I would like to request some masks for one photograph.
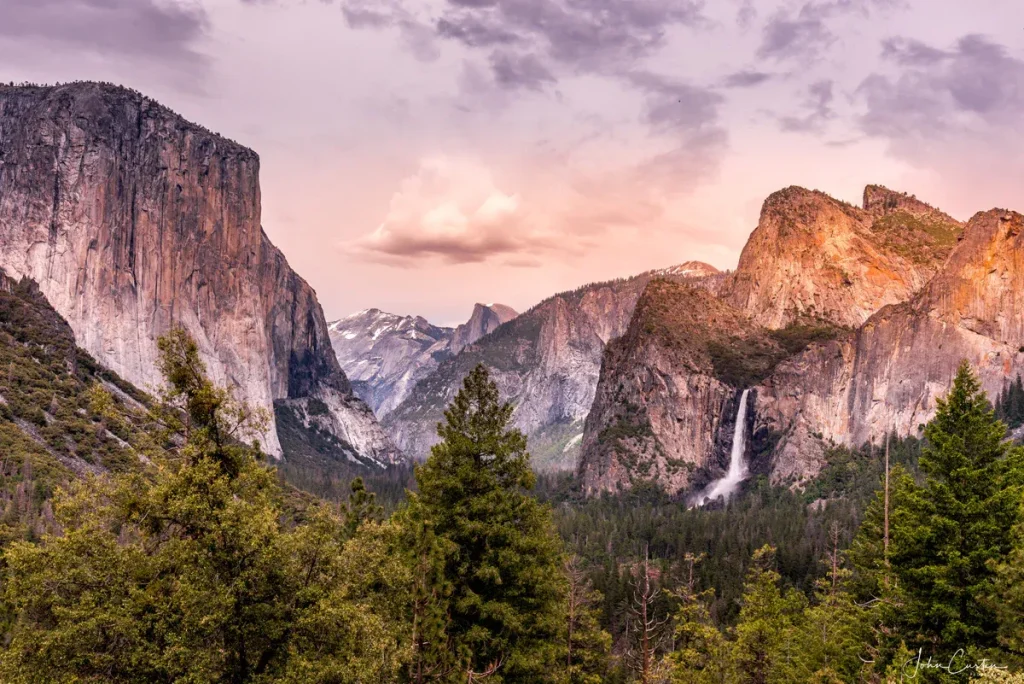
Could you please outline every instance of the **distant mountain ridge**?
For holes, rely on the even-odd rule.
[[[721,274],[714,267],[694,261],[679,267],[679,274],[658,275],[656,271],[618,280],[592,284],[552,296],[463,349],[460,353],[441,362],[433,372],[419,380],[407,398],[383,419],[385,428],[405,452],[414,458],[425,458],[436,439],[435,426],[466,374],[479,362],[488,366],[504,398],[515,404],[514,423],[528,435],[534,463],[540,469],[572,469],[575,465],[583,435],[583,425],[593,401],[605,345],[625,332],[641,292],[652,278],[663,277],[692,283],[707,288],[717,288]]]
[[[499,304],[476,304],[469,321],[454,328],[434,326],[422,317],[403,316],[370,309],[330,323],[328,328],[333,349],[342,368],[352,382],[355,393],[369,404],[379,418],[386,416],[408,396],[417,382],[431,373],[439,364],[517,315],[511,307]]]

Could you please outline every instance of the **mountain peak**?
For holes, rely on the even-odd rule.
[[[756,322],[774,329],[801,322],[824,322],[846,326],[858,326],[883,305],[905,301],[935,274],[954,247],[962,229],[959,222],[911,196],[874,185],[865,189],[865,209],[838,200],[822,192],[794,186],[773,193],[765,201],[758,224],[743,250],[736,272],[730,278],[724,293],[732,304],[751,315]]]
[[[863,195],[863,209],[876,218],[901,212],[917,217],[930,216],[937,220],[952,223],[960,223],[947,214],[920,200],[914,195],[889,189],[883,186],[871,184],[865,187]]]
[[[699,277],[704,277],[718,275],[721,273],[718,269],[711,265],[703,262],[690,260],[683,263],[658,270],[654,272],[655,275],[664,276]]]

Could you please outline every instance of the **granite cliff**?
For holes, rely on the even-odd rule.
[[[792,187],[774,193],[764,202],[759,222],[743,250],[737,268],[724,288],[724,299],[749,314],[756,323],[772,328],[782,328],[794,323],[828,323],[856,327],[883,306],[907,300],[937,272],[957,241],[963,225],[949,216],[909,196],[877,186],[867,186],[862,209],[834,199],[821,192]]]
[[[330,407],[320,421],[352,459],[386,464],[402,457],[376,424],[371,411],[354,394],[332,351],[323,314],[312,289],[290,267],[262,230],[258,156],[253,152],[187,121],[134,91],[101,84],[81,83],[55,87],[0,87],[0,266],[14,277],[29,276],[73,330],[77,343],[108,368],[139,386],[151,388],[158,384],[156,338],[174,326],[184,326],[196,339],[213,379],[233,387],[241,398],[257,406],[287,410],[303,421],[310,399]],[[270,453],[282,453],[277,429],[272,425],[264,440]]]
[[[454,328],[434,326],[421,317],[400,316],[375,309],[366,310],[329,324],[330,339],[339,363],[352,383],[355,393],[369,404],[379,418],[383,418],[406,399],[417,382],[432,373],[444,359],[448,359],[518,314],[509,307],[498,304],[486,305],[476,303],[470,320]]]
[[[772,473],[776,482],[799,481],[816,474],[821,468],[827,443],[858,445],[871,440],[880,441],[888,431],[917,436],[921,428],[934,414],[937,399],[948,390],[959,363],[965,359],[972,364],[991,398],[1024,367],[1024,216],[1001,209],[975,214],[966,227],[963,238],[943,268],[920,293],[905,303],[884,307],[856,331],[826,344],[817,345],[784,363],[758,388],[757,430],[777,442]]]
[[[385,428],[405,452],[414,458],[425,458],[436,439],[435,427],[446,405],[458,390],[465,375],[479,362],[488,366],[504,398],[515,404],[514,423],[528,435],[534,464],[541,469],[570,469],[576,466],[585,421],[593,401],[606,343],[625,333],[639,297],[647,283],[660,273],[650,272],[631,278],[589,285],[547,299],[468,346],[417,383],[410,395],[384,419]],[[664,272],[661,276],[717,288],[722,278],[715,268],[692,261],[676,268],[677,273]]]
[[[933,415],[936,398],[946,391],[959,362],[965,358],[977,367],[987,390],[996,394],[1024,363],[1024,278],[1019,216],[1000,210],[978,214],[965,226],[914,197],[869,185],[860,209],[818,193],[792,187],[770,196],[736,270],[717,290],[718,299],[655,281],[647,287],[627,334],[606,350],[594,405],[588,418],[579,470],[587,493],[628,488],[638,480],[655,480],[674,493],[695,489],[725,470],[740,390],[750,388],[748,457],[753,471],[769,475],[777,483],[799,482],[819,473],[828,444],[860,444],[891,430],[913,435]]]

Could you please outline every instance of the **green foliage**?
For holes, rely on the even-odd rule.
[[[561,626],[562,580],[560,570],[560,549],[550,521],[550,512],[527,493],[535,484],[523,433],[509,428],[513,406],[499,401],[498,391],[483,365],[472,370],[445,414],[446,421],[437,428],[442,441],[433,447],[430,459],[416,471],[420,501],[433,522],[436,534],[453,550],[446,563],[445,578],[452,588],[449,635],[464,672],[493,672],[492,682],[538,682],[550,680],[557,655],[557,637]]]
[[[906,498],[907,520],[893,529],[891,561],[896,574],[907,586],[909,602],[908,618],[922,640],[947,644],[970,643],[985,648],[995,646],[995,620],[991,611],[977,600],[991,591],[993,578],[990,562],[1006,556],[1012,545],[1011,529],[1018,523],[1020,503],[1019,473],[1020,451],[1004,441],[1006,427],[996,419],[970,367],[965,363],[959,370],[949,396],[939,402],[936,416],[924,431],[928,443],[919,461],[926,478],[924,487],[910,489]]]
[[[897,253],[917,263],[934,264],[941,261],[955,244],[962,231],[961,226],[937,214],[917,216],[905,211],[895,211],[875,220],[871,230],[882,238],[882,244]]]
[[[995,405],[995,416],[1002,421],[1012,430],[1024,425],[1024,383],[1019,373],[1014,381],[1006,383],[997,398]]]
[[[17,541],[6,550],[5,601],[15,617],[0,663],[0,677],[5,681],[368,681],[394,681],[407,653],[404,598],[412,581],[407,566],[390,562],[398,537],[392,525],[366,519],[351,539],[348,525],[321,505],[309,510],[304,524],[289,528],[282,524],[281,491],[273,472],[258,463],[259,452],[236,438],[258,430],[260,418],[207,380],[193,341],[178,330],[160,341],[161,367],[171,383],[165,396],[181,410],[188,441],[177,460],[164,464],[154,478],[130,475],[89,478],[59,492],[55,514],[62,533],[46,536],[39,545]]]
[[[69,325],[52,309],[31,280],[14,281],[0,272],[0,474],[1,537],[34,539],[54,527],[49,502],[57,486],[88,472],[136,472],[145,469],[148,462],[162,458],[172,448],[167,420],[151,398],[104,369],[76,345]]]
[[[570,556],[564,561],[563,570],[567,585],[565,597],[565,624],[564,633],[566,660],[564,679],[565,684],[601,684],[610,667],[611,636],[600,627],[598,608],[603,598],[593,587],[585,571],[581,560],[575,556]]]
[[[753,562],[746,579],[738,623],[735,629],[735,666],[740,679],[751,684],[766,684],[770,682],[797,681],[792,675],[799,655],[797,631],[802,625],[806,603],[804,595],[791,589],[784,591],[780,588],[780,575],[774,569],[774,548],[766,545],[754,553]]]

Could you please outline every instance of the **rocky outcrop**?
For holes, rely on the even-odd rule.
[[[549,298],[442,363],[434,372],[419,382],[408,398],[384,420],[385,427],[396,441],[413,458],[424,458],[437,438],[435,428],[446,405],[457,392],[466,374],[479,362],[488,366],[504,398],[515,404],[514,423],[528,435],[534,466],[543,469],[570,469],[575,467],[583,435],[584,422],[594,400],[605,344],[625,333],[641,291],[655,275],[654,271],[627,279],[590,285]],[[715,268],[700,264],[700,275],[674,275],[669,277],[700,284],[717,277]]]
[[[16,277],[30,276],[73,329],[78,344],[124,378],[146,388],[158,386],[156,338],[174,326],[184,326],[195,338],[213,379],[233,387],[242,399],[271,410],[275,402],[316,398],[330,406],[339,430],[363,412],[331,350],[326,323],[314,292],[291,268],[260,227],[259,159],[254,152],[190,123],[139,93],[111,86],[85,83],[58,87],[0,87],[0,266]],[[376,427],[366,427],[371,436],[351,449],[370,461],[391,462],[401,456]],[[274,427],[265,435],[268,451],[281,453]]]
[[[450,354],[454,355],[496,329],[501,325],[515,318],[519,314],[510,307],[500,304],[491,304],[487,305],[476,303],[470,318],[467,322],[456,327],[451,336],[451,341],[447,350]]]
[[[470,320],[454,329],[434,326],[421,317],[400,316],[375,309],[370,309],[331,323],[329,327],[331,342],[339,362],[352,383],[356,394],[370,405],[378,417],[385,417],[408,396],[417,382],[435,370],[440,363],[518,315],[512,308],[499,304],[488,305],[476,304]]]
[[[769,474],[775,483],[798,482],[818,474],[829,444],[858,445],[891,430],[913,435],[934,413],[936,399],[947,391],[960,360],[967,358],[979,371],[986,389],[994,393],[1015,376],[1024,357],[1024,305],[1018,216],[999,211],[977,215],[967,227],[914,197],[869,185],[861,209],[819,193],[791,187],[767,199],[758,225],[744,249],[738,269],[709,291],[721,299],[652,283],[637,309],[629,334],[609,346],[585,436],[580,472],[588,493],[628,488],[640,480],[652,479],[674,493],[697,488],[723,468],[738,391],[751,387],[749,457],[754,471]]]
[[[884,308],[869,319],[863,327],[841,339],[817,346],[781,365],[759,390],[758,431],[775,434],[778,442],[773,459],[773,481],[798,481],[816,475],[822,466],[825,448],[830,442],[857,446],[893,430],[902,435],[918,435],[922,426],[934,415],[937,399],[947,392],[959,364],[965,359],[973,365],[989,395],[994,396],[1024,367],[1024,217],[1011,211],[995,210],[975,215],[967,225],[963,238],[941,271],[909,302]]]
[[[651,282],[642,294],[626,334],[608,345],[593,405],[587,420],[578,472],[587,495],[628,489],[641,481],[655,481],[671,493],[702,485],[726,466],[738,391],[726,381],[722,361],[727,349],[757,348],[770,355],[777,347],[748,317],[707,291],[684,284],[659,279]]]
[[[884,306],[906,301],[937,272],[955,245],[963,226],[949,216],[909,196],[877,186],[867,186],[862,209],[836,200],[821,192],[791,187],[773,194],[764,202],[759,223],[742,252],[738,267],[724,287],[723,296],[736,307],[747,312],[756,323],[778,330],[794,323],[827,323],[855,327]]]

